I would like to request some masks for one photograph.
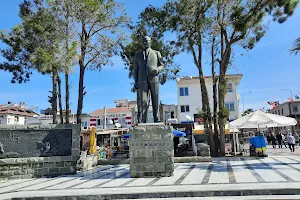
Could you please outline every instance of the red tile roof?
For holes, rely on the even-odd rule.
[[[37,114],[34,111],[25,109],[26,108],[22,108],[19,106],[4,107],[5,105],[3,104],[1,105],[0,106],[0,114],[8,114],[24,116],[33,116]]]
[[[119,107],[117,108],[107,108],[106,110],[107,114],[112,113],[123,113],[128,112],[132,109],[128,107]],[[104,109],[99,109],[94,111],[89,115],[103,115],[104,111]]]

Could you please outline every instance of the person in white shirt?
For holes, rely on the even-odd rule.
[[[285,139],[286,141],[286,136],[284,134],[280,133],[282,137],[282,143],[284,144],[285,148],[287,148],[286,143]]]
[[[295,150],[295,137],[291,134],[293,133],[289,133],[288,136],[288,144],[291,151],[292,152],[296,151]]]

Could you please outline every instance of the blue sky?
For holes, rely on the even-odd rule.
[[[290,54],[288,50],[296,38],[300,36],[300,9],[299,5],[293,16],[284,24],[270,23],[268,30],[264,38],[257,44],[253,50],[249,51],[238,49],[235,53],[233,66],[230,69],[230,73],[241,73],[244,75],[239,87],[239,92],[242,93],[252,90],[252,93],[244,95],[245,108],[251,108],[258,109],[262,107],[267,107],[267,101],[286,100],[290,96],[289,91],[279,91],[279,88],[290,88],[294,94],[300,94],[300,86],[299,82],[300,70],[300,56],[294,56]],[[85,83],[87,94],[84,99],[84,106],[83,111],[88,113],[105,106],[110,107],[114,107],[113,101],[119,99],[135,99],[135,94],[130,92],[131,84],[132,80],[128,80],[128,73],[119,57],[115,57],[111,60],[115,63],[113,67],[105,67],[100,71],[86,71]],[[38,106],[40,110],[49,107],[48,98],[48,91],[51,90],[51,80],[49,76],[34,73],[29,82],[25,84],[11,84],[10,82],[12,75],[6,72],[0,71],[0,104],[8,101],[17,102],[24,101],[26,104]],[[18,16],[18,5],[22,0],[3,0],[0,9],[0,29],[10,29],[21,21]],[[165,1],[142,0],[123,0],[126,9],[133,21],[136,21],[139,14],[145,7],[151,3],[155,6],[162,5]],[[177,56],[176,60],[181,66],[180,76],[197,76],[197,70],[190,55],[184,53]],[[176,81],[170,81],[160,87],[160,98],[163,103],[177,103]],[[71,78],[71,107],[73,112],[76,112],[77,104],[78,82],[79,75],[77,66],[75,66]],[[206,75],[210,75],[209,57],[204,56],[205,67],[204,71]],[[0,42],[0,48],[4,46]]]

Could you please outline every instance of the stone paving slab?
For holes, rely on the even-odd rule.
[[[46,196],[50,197],[54,195],[61,196],[72,195],[92,195],[109,196],[114,195],[114,199],[119,199],[118,195],[126,195],[129,199],[133,195],[138,195],[147,194],[142,198],[159,197],[154,195],[170,195],[169,197],[201,196],[240,195],[252,195],[253,193],[262,195],[281,194],[291,194],[300,195],[300,157],[296,156],[278,156],[260,159],[252,158],[219,158],[210,163],[175,163],[174,177],[150,178],[130,178],[129,165],[109,166],[100,166],[93,170],[75,175],[51,178],[12,180],[0,181],[0,199],[6,199],[24,197],[33,197]]]

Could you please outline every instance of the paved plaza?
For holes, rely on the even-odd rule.
[[[267,151],[269,156],[288,156],[293,155],[300,156],[300,146],[295,146],[295,152],[291,152],[287,144],[286,147],[283,145],[283,148],[278,148],[278,145],[276,145],[276,148],[274,148],[270,145],[267,146]]]
[[[296,188],[300,189],[300,156],[276,156],[262,159],[250,158],[224,158],[216,159],[212,162],[204,163],[181,163],[175,164],[174,177],[150,178],[130,178],[129,165],[105,166],[100,166],[92,170],[74,175],[54,178],[8,180],[0,182],[0,199],[4,199],[16,197],[50,196],[57,195],[57,196],[66,195],[117,194],[137,192],[142,192],[182,191],[187,190],[191,191],[204,190],[225,190],[253,188],[267,189],[268,188]]]

